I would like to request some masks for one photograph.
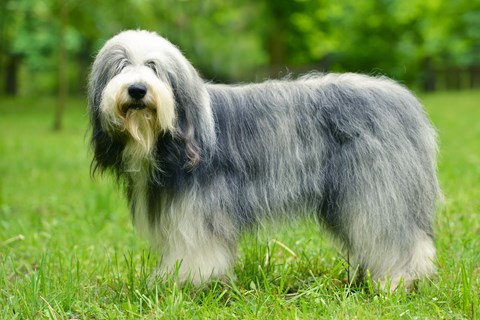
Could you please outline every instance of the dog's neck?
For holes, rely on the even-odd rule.
[[[152,150],[147,150],[141,145],[137,141],[131,140],[127,142],[122,153],[123,171],[130,175],[135,175],[139,173],[144,173],[150,170],[154,162],[152,154]]]

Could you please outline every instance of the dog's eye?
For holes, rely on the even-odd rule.
[[[119,73],[123,71],[129,64],[129,61],[127,59],[123,59],[123,61],[122,59],[118,65],[117,69],[117,73]]]
[[[151,69],[157,76],[158,74],[158,69],[155,63],[156,62],[150,61],[146,62],[145,65]]]

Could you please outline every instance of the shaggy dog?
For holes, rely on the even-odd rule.
[[[388,78],[353,74],[310,74],[295,80],[272,80],[263,83],[231,86],[206,83],[177,47],[155,33],[144,31],[125,31],[108,40],[96,57],[91,73],[89,88],[89,107],[92,127],[93,171],[111,171],[125,184],[134,224],[163,253],[156,275],[176,273],[180,284],[188,280],[196,284],[223,277],[234,267],[238,234],[265,220],[282,220],[286,217],[313,216],[341,241],[350,258],[350,263],[382,284],[389,278],[394,289],[402,279],[407,283],[435,273],[432,223],[439,189],[436,176],[436,135],[420,103],[408,90]]]

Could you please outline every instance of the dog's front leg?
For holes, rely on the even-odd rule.
[[[233,266],[235,261],[236,251],[236,235],[231,225],[225,217],[215,216],[216,223],[209,223],[198,214],[185,216],[180,219],[171,219],[164,235],[162,243],[159,247],[162,257],[154,276],[157,279],[173,276],[178,283],[183,284],[188,281],[195,285],[199,285],[214,279],[222,279],[233,275]]]

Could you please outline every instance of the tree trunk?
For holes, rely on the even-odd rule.
[[[15,55],[7,56],[6,62],[5,71],[5,93],[10,96],[15,96],[18,92],[18,73],[20,61],[19,57]]]
[[[435,71],[432,65],[432,57],[428,57],[424,59],[423,64],[423,89],[427,92],[432,92],[436,90],[436,78]]]
[[[59,28],[58,49],[58,83],[57,102],[55,116],[53,126],[53,130],[57,131],[61,130],[62,126],[62,121],[67,99],[68,89],[67,66],[67,53],[65,45],[65,34],[67,25],[68,11],[67,5],[66,1],[60,0],[58,1],[59,9],[59,16],[60,24]]]
[[[91,60],[91,53],[93,50],[93,43],[89,39],[85,39],[82,48],[76,58],[77,62],[77,78],[75,92],[78,95],[83,96],[87,93],[85,91],[88,85],[88,77]]]
[[[268,2],[269,7],[269,11],[271,11],[272,19],[268,36],[268,43],[269,65],[268,72],[270,77],[278,77],[283,68],[286,64],[287,51],[287,47],[285,39],[285,33],[287,14],[284,12],[283,3],[273,2]]]
[[[480,87],[480,66],[471,66],[470,69],[470,87],[471,89],[475,89]]]

